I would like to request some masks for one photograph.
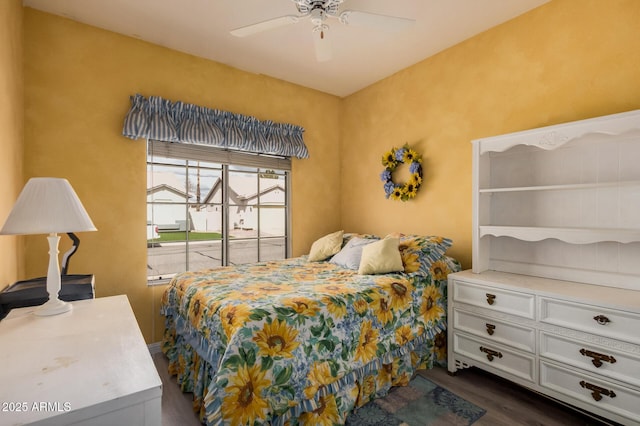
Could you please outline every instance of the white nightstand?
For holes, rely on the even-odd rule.
[[[36,424],[57,425],[161,425],[162,384],[126,296],[117,296],[72,302],[74,308],[71,312],[49,317],[39,317],[32,314],[34,307],[15,309],[0,323],[0,425]]]

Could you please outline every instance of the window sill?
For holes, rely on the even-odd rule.
[[[147,286],[150,287],[164,285],[169,284],[169,283],[171,280],[171,278],[163,278],[165,279],[160,279],[148,280],[147,282]]]

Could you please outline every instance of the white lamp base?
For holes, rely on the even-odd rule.
[[[61,279],[58,261],[58,245],[60,237],[56,233],[52,233],[47,237],[49,244],[49,265],[46,284],[49,300],[34,311],[34,314],[38,316],[50,316],[60,314],[72,310],[72,305],[59,299],[58,294],[61,288]]]
[[[59,314],[73,310],[72,309],[72,304],[56,299],[47,301],[47,302],[39,307],[33,312],[37,316],[50,316]]]

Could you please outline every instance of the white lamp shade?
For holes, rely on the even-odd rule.
[[[45,178],[31,178],[27,183],[19,196],[0,233],[13,235],[26,234],[41,234],[92,231],[97,230],[69,182],[65,179],[44,177]]]

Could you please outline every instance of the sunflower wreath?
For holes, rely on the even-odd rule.
[[[400,148],[393,148],[382,156],[382,164],[385,168],[380,177],[384,184],[384,189],[386,197],[395,200],[406,201],[415,197],[422,183],[422,168],[421,164],[422,160],[420,155],[406,144]],[[404,183],[397,183],[393,182],[393,173],[397,166],[404,163],[409,163],[410,170],[411,175],[408,181]]]

